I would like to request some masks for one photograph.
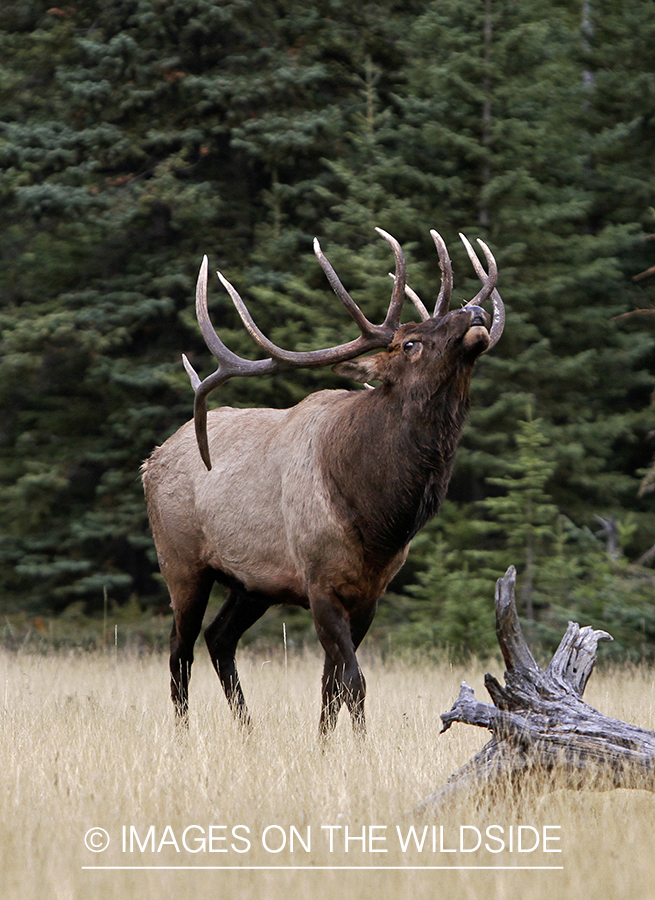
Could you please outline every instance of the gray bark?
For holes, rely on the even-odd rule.
[[[420,808],[427,808],[444,801],[463,788],[494,790],[516,787],[517,783],[540,790],[556,787],[604,789],[616,787],[628,787],[655,790],[655,733],[604,715],[583,700],[582,696],[595,664],[598,641],[612,639],[609,633],[571,622],[550,663],[544,671],[539,668],[525,640],[516,611],[514,591],[516,571],[512,565],[496,585],[496,632],[506,666],[505,685],[487,673],[485,683],[494,705],[477,701],[473,691],[466,683],[462,683],[459,696],[451,709],[442,715],[442,733],[458,722],[488,729],[493,736],[482,750],[451,777],[441,789],[424,800]]]

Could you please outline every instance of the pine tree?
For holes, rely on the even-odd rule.
[[[573,516],[589,515],[589,506],[599,509],[630,503],[635,489],[635,444],[643,438],[643,408],[651,378],[652,334],[638,334],[611,321],[631,303],[636,289],[626,273],[638,270],[628,259],[643,243],[637,237],[649,187],[643,183],[641,198],[628,215],[611,209],[603,220],[596,212],[603,185],[590,174],[590,149],[597,141],[589,114],[589,90],[583,77],[588,65],[580,32],[580,11],[563,4],[514,5],[480,0],[474,4],[433,4],[410,32],[416,65],[410,67],[400,132],[408,164],[421,180],[418,215],[438,221],[448,238],[451,229],[482,233],[497,253],[500,266],[499,286],[508,307],[508,325],[501,345],[476,371],[470,427],[460,449],[452,494],[468,501],[483,494],[482,478],[497,471],[515,422],[530,401],[548,421],[553,444],[560,449],[555,490],[557,502]],[[456,271],[460,271],[461,254],[455,254]]]
[[[493,596],[493,583],[484,572],[470,565],[465,552],[461,553],[449,546],[442,534],[438,534],[425,559],[426,568],[419,573],[417,583],[411,586],[410,593],[415,599],[407,611],[407,622],[396,630],[395,640],[423,650],[434,648],[445,649],[457,658],[472,654],[483,658],[495,652],[494,618],[490,614],[490,603]]]
[[[594,515],[635,523],[625,556],[635,558],[654,542],[652,494],[635,495],[649,461],[654,333],[639,317],[616,318],[627,311],[655,306],[655,279],[632,279],[652,266],[653,153],[652,0],[632,6],[604,0],[577,5],[478,0],[347,5],[338,0],[238,2],[131,0],[60,8],[19,0],[5,4],[0,30],[0,195],[4,208],[0,239],[0,435],[0,587],[7,598],[27,609],[60,608],[76,600],[99,606],[104,586],[120,601],[134,594],[164,605],[136,470],[142,458],[191,414],[192,396],[178,357],[186,351],[203,374],[213,365],[195,324],[192,289],[203,252],[243,294],[261,328],[282,346],[301,349],[334,344],[353,337],[353,325],[329,289],[310,249],[315,234],[357,301],[373,320],[389,303],[391,254],[372,229],[378,224],[399,238],[408,252],[410,284],[428,301],[440,279],[429,228],[441,230],[454,256],[457,298],[471,296],[479,286],[455,234],[458,230],[487,239],[499,260],[508,324],[501,344],[476,366],[471,419],[460,448],[447,511],[419,540],[394,588],[408,604],[407,589],[425,570],[433,536],[441,534],[453,599],[462,583],[496,578],[497,542],[478,528],[482,500],[513,454],[512,437],[528,403],[538,410],[556,467],[545,488],[564,518],[563,556],[578,567],[586,604],[609,592],[615,572],[600,580],[591,575]],[[268,379],[236,379],[222,387],[216,403],[288,406],[316,387],[343,384],[329,373],[313,371]],[[215,279],[210,292],[211,315],[229,346],[246,357],[258,353]],[[548,592],[541,587],[548,558],[538,556],[533,602],[543,623]],[[581,602],[573,577],[562,588],[572,604]]]
[[[5,593],[24,607],[58,609],[77,599],[100,606],[105,587],[113,598],[164,594],[153,576],[156,565],[137,474],[140,461],[191,414],[192,395],[179,361],[182,350],[211,364],[193,316],[193,285],[202,251],[249,295],[275,298],[271,308],[254,311],[265,330],[286,346],[341,341],[341,329],[353,328],[346,315],[336,327],[326,309],[323,275],[310,252],[312,235],[326,208],[321,189],[335,182],[323,155],[336,156],[346,115],[359,106],[361,87],[355,72],[367,55],[386,73],[395,65],[394,23],[405,11],[344,9],[337,0],[313,6],[291,2],[217,4],[200,0],[163,6],[154,0],[128,0],[120,4],[88,3],[83,8],[43,9],[38,3],[9,3],[0,34],[4,55],[0,93],[5,111],[0,152],[4,228],[0,237],[3,444],[0,454],[0,504],[4,525],[0,548],[0,575]],[[314,381],[307,379],[251,379],[224,386],[219,403],[283,405],[298,399]],[[213,288],[212,313],[227,343],[244,356],[255,351],[224,293]]]
[[[534,583],[540,557],[547,555],[555,536],[555,525],[559,512],[546,489],[555,469],[555,464],[543,455],[548,443],[541,420],[532,418],[532,410],[528,407],[526,419],[519,423],[519,431],[516,436],[516,457],[505,461],[505,475],[489,478],[489,483],[503,491],[500,495],[488,497],[483,504],[503,537],[507,551],[508,563],[517,566],[521,574],[520,596],[523,602],[524,613],[529,622],[535,619],[534,598]]]

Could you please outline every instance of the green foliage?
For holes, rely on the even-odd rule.
[[[497,524],[489,529],[503,534],[508,557],[508,564],[515,564],[523,573],[523,582],[520,593],[528,620],[534,619],[533,592],[534,576],[539,557],[547,554],[548,548],[554,537],[554,525],[559,512],[546,493],[546,485],[553,475],[555,464],[543,457],[542,451],[548,442],[543,432],[541,421],[532,419],[532,409],[528,407],[526,420],[519,423],[520,430],[516,437],[516,457],[505,462],[506,474],[488,479],[489,484],[501,489],[504,493],[488,497],[483,504],[492,520]]]
[[[555,466],[548,458],[552,450],[543,434],[541,420],[533,419],[529,410],[527,419],[519,423],[514,456],[505,460],[506,476],[489,479],[503,493],[487,498],[473,509],[448,504],[417,543],[417,555],[421,561],[416,581],[408,590],[419,602],[409,603],[405,623],[396,626],[396,640],[400,645],[445,647],[458,654],[468,650],[483,656],[493,651],[495,643],[493,607],[494,581],[511,563],[518,566],[517,601],[531,642],[547,656],[555,650],[570,619],[609,631],[615,642],[604,652],[611,657],[641,659],[655,656],[653,591],[655,582],[652,570],[628,562],[621,551],[614,558],[590,528],[577,526],[557,509],[547,488]],[[619,546],[629,541],[636,525],[633,521],[618,522]]]
[[[485,653],[493,647],[492,585],[510,561],[519,566],[537,632],[550,642],[566,617],[590,616],[616,634],[615,653],[651,653],[653,640],[650,570],[628,564],[654,544],[653,494],[636,492],[649,463],[655,338],[649,320],[616,315],[655,305],[655,278],[631,279],[651,266],[655,174],[655,93],[652,70],[653,0],[630,7],[607,0],[590,4],[588,22],[568,3],[432,0],[364,5],[335,0],[217,3],[212,0],[127,0],[53,9],[35,0],[9,0],[0,23],[0,197],[3,207],[0,252],[0,589],[6,608],[37,616],[83,602],[86,613],[102,610],[105,587],[114,601],[164,610],[167,604],[146,522],[138,476],[140,461],[191,414],[192,396],[179,360],[184,351],[203,375],[211,364],[193,317],[193,284],[203,252],[242,293],[260,327],[281,346],[306,350],[352,339],[354,326],[330,290],[310,249],[316,234],[344,282],[372,320],[383,317],[390,293],[391,253],[372,229],[379,225],[399,238],[407,251],[410,282],[428,304],[438,289],[438,264],[428,229],[442,231],[453,252],[457,301],[475,293],[478,284],[455,234],[460,230],[489,241],[498,258],[509,321],[501,344],[476,367],[472,410],[444,513],[421,534],[378,619],[403,641]],[[216,402],[240,406],[292,404],[317,387],[342,385],[335,375],[314,371],[225,384]],[[258,353],[215,280],[210,293],[211,314],[227,344],[244,357]],[[611,561],[593,532],[595,514],[625,525],[621,559]],[[539,412],[515,432],[527,406]]]
[[[449,549],[445,539],[441,533],[426,556],[426,569],[418,574],[418,584],[411,587],[411,594],[418,599],[410,613],[407,625],[400,629],[397,638],[401,644],[405,640],[415,647],[441,646],[448,649],[451,654],[474,653],[483,658],[492,654],[496,648],[494,621],[490,611],[493,607],[493,582],[483,570],[473,570],[464,553]]]

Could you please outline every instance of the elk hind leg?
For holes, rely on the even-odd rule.
[[[239,582],[233,582],[230,587],[227,600],[212,623],[205,629],[205,638],[212,662],[220,680],[230,707],[237,720],[249,729],[252,725],[237,670],[235,657],[237,644],[243,633],[261,617],[271,605],[271,600],[262,594],[247,591]]]
[[[193,648],[202,626],[202,622],[214,579],[213,573],[209,570],[177,585],[169,582],[169,587],[174,616],[170,639],[171,696],[175,709],[177,722],[188,725],[188,688],[194,655]]]

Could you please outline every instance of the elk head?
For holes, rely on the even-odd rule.
[[[357,339],[331,348],[301,352],[288,351],[276,346],[260,331],[235,288],[218,272],[218,277],[228,292],[246,328],[257,344],[269,354],[269,358],[255,361],[240,358],[225,346],[211,324],[207,304],[207,256],[203,259],[196,287],[196,309],[198,321],[207,346],[218,361],[217,370],[202,381],[184,355],[183,361],[195,392],[194,416],[197,441],[201,456],[208,470],[211,466],[206,427],[208,393],[235,375],[252,376],[288,370],[333,365],[337,373],[365,382],[378,379],[387,384],[393,383],[403,368],[414,366],[418,372],[422,364],[424,345],[440,340],[440,368],[443,373],[449,368],[442,364],[451,352],[455,361],[471,362],[498,342],[504,327],[504,306],[496,288],[497,270],[495,259],[485,242],[478,240],[487,261],[488,271],[484,269],[468,240],[460,235],[482,285],[475,297],[458,310],[450,311],[453,282],[452,267],[445,243],[436,230],[430,232],[438,252],[441,275],[441,288],[432,314],[406,282],[406,264],[401,245],[389,234],[377,227],[376,231],[392,246],[395,258],[394,286],[387,314],[382,325],[371,324],[347,292],[315,239],[314,252],[331,286],[361,331]],[[422,322],[400,325],[400,317],[406,295],[418,310]],[[494,313],[492,322],[481,306],[491,295]],[[382,347],[386,352],[362,359],[355,359],[365,353]]]

